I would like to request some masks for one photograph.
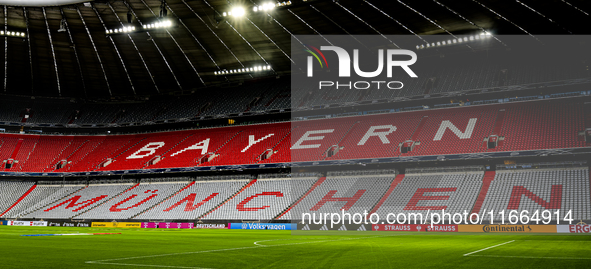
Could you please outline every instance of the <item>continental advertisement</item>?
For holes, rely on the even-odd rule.
[[[473,232],[496,233],[557,233],[556,225],[458,225],[458,232]]]
[[[115,228],[141,228],[141,222],[92,222],[92,227]]]

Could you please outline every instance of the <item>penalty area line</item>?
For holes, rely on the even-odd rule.
[[[468,256],[472,254],[476,253],[493,248],[507,244],[514,242],[515,242],[515,240],[511,240],[511,241],[506,242],[492,246],[478,250],[468,253],[462,255],[464,256]]]

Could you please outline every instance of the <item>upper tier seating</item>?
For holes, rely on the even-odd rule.
[[[335,155],[328,158],[329,160],[336,159],[342,159],[387,157],[398,156],[400,153],[398,144],[410,139],[424,115],[417,113],[408,114],[404,113],[396,115],[381,115],[373,117],[368,121],[361,119],[356,123],[338,145],[343,148]],[[374,133],[384,132],[387,141],[383,141],[379,136],[374,136],[366,137],[366,134],[372,126],[378,126],[373,129]]]
[[[133,142],[138,141],[135,143],[130,143],[116,152],[108,152],[106,157],[115,159],[113,163],[107,166],[96,169],[100,171],[109,170],[118,170],[141,169],[149,165],[149,161],[155,157],[164,155],[169,150],[171,146],[184,140],[192,135],[187,131],[182,131],[178,132],[173,132],[161,133],[157,138],[149,135],[138,135]],[[170,145],[166,147],[165,145]]]
[[[249,126],[242,127],[240,132],[230,142],[215,153],[220,155],[208,163],[208,165],[227,165],[244,164],[257,163],[261,154],[267,150],[272,148],[288,135],[290,123],[282,123],[278,124],[273,124]]]
[[[525,105],[512,107],[507,111],[500,134],[506,137],[503,144],[495,149],[497,151],[513,151],[535,149],[567,148],[584,146],[584,142],[573,139],[573,134],[564,130],[576,130],[586,127],[591,127],[585,125],[584,106],[574,104],[568,105],[553,103],[544,103],[544,109],[533,109],[534,103]],[[519,139],[519,137],[526,137],[527,139]]]
[[[130,170],[203,166],[211,166],[334,160],[367,159],[377,158],[479,153],[503,151],[515,151],[585,147],[586,143],[578,133],[586,129],[585,120],[585,103],[557,100],[548,104],[544,101],[397,113],[281,123],[265,124],[129,135],[83,136],[26,135],[0,134],[0,162],[13,163],[12,167],[0,169],[9,172],[76,172]],[[486,140],[494,134],[501,138],[495,148],[488,148]],[[401,145],[405,142],[414,144],[408,152],[403,152]]]
[[[241,131],[240,127],[233,128],[227,128],[205,129],[195,130],[184,140],[176,142],[173,147],[166,145],[164,149],[168,148],[167,154],[164,154],[162,160],[146,168],[159,168],[182,167],[189,167],[198,166],[203,157],[210,154],[214,160],[218,157],[218,151],[228,143]],[[160,141],[159,139],[154,141]]]

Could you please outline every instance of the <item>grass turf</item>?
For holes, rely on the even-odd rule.
[[[37,227],[0,226],[0,265],[4,268],[226,268],[331,268],[375,267],[422,268],[426,267],[457,268],[591,268],[591,235],[494,234],[420,233],[388,232],[336,232],[332,234],[311,232],[301,235],[292,235],[289,231],[225,230],[127,229]],[[119,235],[27,237],[19,236],[23,234],[77,233],[123,233]],[[469,253],[504,243],[505,244],[464,256]]]

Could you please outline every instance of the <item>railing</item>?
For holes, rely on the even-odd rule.
[[[67,181],[63,180],[65,181],[39,181],[38,180],[37,185],[77,185],[87,185],[88,181]]]
[[[208,181],[227,180],[250,180],[255,178],[255,176],[253,175],[225,175],[223,176],[206,176],[196,177],[192,180],[199,181]]]
[[[97,180],[89,180],[88,182],[89,186],[90,184],[94,185],[105,184],[118,184],[133,183],[137,183],[138,180],[136,179],[116,179],[118,180],[112,179],[99,179]]]
[[[260,174],[258,177],[258,179],[281,178],[292,178],[311,177],[319,177],[323,176],[319,173],[313,172],[309,172],[307,173],[278,173],[264,174]]]
[[[339,171],[335,171],[329,172],[328,171],[327,176],[333,177],[340,176],[357,176],[378,175],[390,175],[397,174],[397,171],[394,169],[382,169],[380,170],[361,170]]]
[[[406,169],[406,174],[412,174],[433,173],[440,173],[461,172],[470,172],[485,171],[485,170],[484,166],[457,166],[453,167],[438,167],[416,168],[410,168]]]
[[[168,178],[151,178],[141,179],[141,183],[146,183],[173,182],[194,181],[193,180],[193,179],[189,177],[172,177]]]
[[[506,165],[502,164],[496,165],[496,169],[499,170],[535,169],[547,169],[558,168],[556,169],[565,168],[576,168],[580,167],[584,168],[588,167],[587,162],[585,161],[570,161],[566,162],[555,162],[535,163],[513,164]]]

